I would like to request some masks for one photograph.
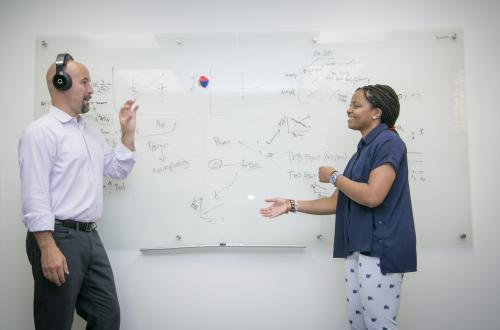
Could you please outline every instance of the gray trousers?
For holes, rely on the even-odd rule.
[[[346,258],[345,269],[345,285],[347,293],[348,317],[351,330],[397,330],[397,315],[399,310],[401,289],[403,280],[403,273],[390,273],[383,275],[380,269],[380,258],[367,256],[354,251],[354,253]]]
[[[112,270],[106,253],[97,231],[89,232],[80,231],[57,224],[54,229],[53,236],[58,247],[64,255],[68,265],[69,273],[65,278],[65,283],[59,287],[46,279],[43,275],[41,267],[41,252],[38,246],[36,239],[32,233],[28,232],[26,242],[27,255],[31,264],[34,281],[34,314],[35,326],[37,330],[71,330],[75,310],[87,323],[87,330],[118,330],[120,326],[120,310]]]

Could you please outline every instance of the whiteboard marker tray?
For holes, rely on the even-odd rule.
[[[307,247],[303,245],[278,245],[248,244],[239,244],[221,243],[216,244],[207,244],[191,245],[177,246],[161,247],[145,248],[141,248],[140,251],[144,253],[153,252],[183,250],[188,250],[223,249],[230,249],[239,248],[246,249],[244,248],[252,249],[256,248],[261,249],[304,249]]]

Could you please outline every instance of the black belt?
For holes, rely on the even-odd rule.
[[[54,223],[59,224],[63,226],[81,231],[91,232],[95,230],[97,228],[97,224],[94,222],[80,222],[72,220],[60,220],[56,219]]]

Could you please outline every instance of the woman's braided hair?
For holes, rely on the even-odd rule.
[[[391,130],[395,130],[395,124],[400,112],[400,105],[398,96],[394,90],[394,89],[387,85],[375,84],[377,85],[369,85],[358,88],[358,90],[363,90],[365,96],[372,106],[374,108],[378,108],[382,111],[381,122],[386,124]]]

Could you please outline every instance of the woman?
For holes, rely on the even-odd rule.
[[[260,210],[263,216],[273,218],[290,211],[312,214],[336,214],[334,245],[334,258],[346,258],[345,269],[345,279],[348,308],[348,318],[351,329],[398,329],[396,320],[399,307],[400,291],[404,273],[416,271],[416,241],[408,178],[407,150],[404,143],[396,132],[394,125],[398,117],[400,108],[398,96],[389,85],[369,85],[357,89],[347,110],[349,128],[360,132],[362,137],[358,145],[357,151],[349,161],[343,174],[333,167],[320,167],[319,172],[320,182],[330,182],[337,188],[330,197],[307,201],[298,201],[280,198],[266,199],[273,204]]]

